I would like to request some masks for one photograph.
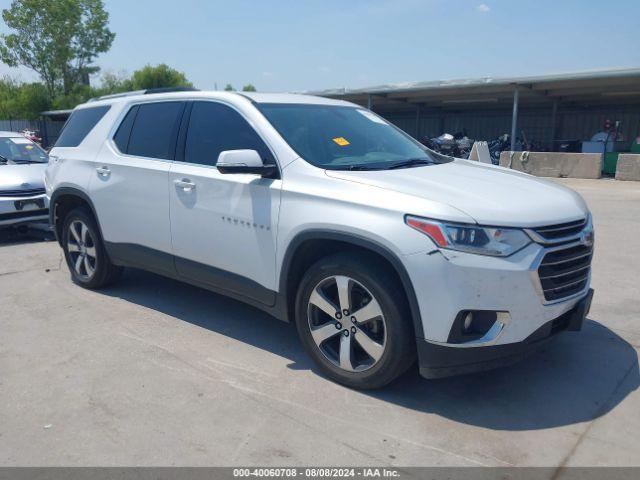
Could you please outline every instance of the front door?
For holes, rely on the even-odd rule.
[[[275,303],[275,258],[277,222],[280,203],[281,180],[264,178],[249,174],[221,174],[215,166],[219,153],[226,150],[247,149],[257,150],[265,162],[275,162],[272,153],[251,125],[231,106],[215,101],[195,101],[191,107],[187,130],[184,136],[184,161],[173,162],[169,175],[170,214],[173,250],[178,273],[190,280],[269,305]]]

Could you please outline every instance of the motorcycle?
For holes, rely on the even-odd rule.
[[[422,143],[432,150],[445,155],[460,158],[468,158],[469,155],[474,142],[466,136],[465,132],[459,132],[453,135],[448,133],[445,133],[437,137],[423,139]]]

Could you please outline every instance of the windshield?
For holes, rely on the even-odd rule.
[[[328,169],[362,170],[420,166],[441,162],[431,156],[424,147],[403,132],[371,112],[362,108],[343,106],[296,104],[259,104],[258,108],[294,150],[304,159],[316,166]]]
[[[48,155],[43,149],[29,139],[22,137],[0,137],[0,164],[15,163],[46,163],[48,160]]]

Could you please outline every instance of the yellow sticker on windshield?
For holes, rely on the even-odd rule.
[[[346,146],[350,144],[351,143],[344,138],[342,137],[337,137],[332,139],[337,145],[342,146]]]

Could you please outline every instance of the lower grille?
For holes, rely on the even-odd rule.
[[[28,197],[40,195],[45,194],[45,188],[36,188],[38,189],[14,190],[4,190],[0,191],[0,197]]]
[[[544,257],[538,269],[538,273],[545,300],[552,301],[572,296],[586,288],[589,278],[593,250],[593,246],[581,245],[573,245],[564,249],[548,252]]]

